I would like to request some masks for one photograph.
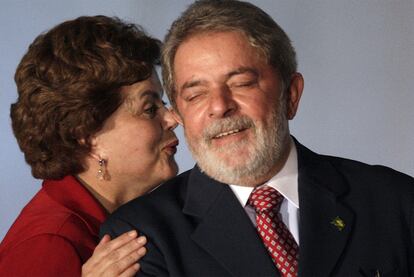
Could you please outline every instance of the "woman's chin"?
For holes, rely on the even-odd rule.
[[[163,183],[174,177],[178,174],[178,166],[174,159],[170,162],[170,166],[169,169],[166,173],[166,175],[162,183]]]

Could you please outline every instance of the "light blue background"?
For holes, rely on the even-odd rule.
[[[414,93],[414,0],[368,0],[364,1],[350,0],[335,1],[327,0],[258,0],[252,1],[270,14],[290,36],[298,53],[299,67],[305,78],[305,89],[297,117],[291,124],[292,133],[305,145],[318,152],[360,160],[369,163],[386,165],[414,176]],[[16,91],[13,79],[15,68],[29,45],[38,34],[63,21],[83,15],[101,14],[119,17],[143,25],[149,33],[162,39],[170,24],[192,0],[123,0],[119,1],[105,0],[73,0],[69,1],[45,0],[2,0],[0,4],[0,213],[0,238],[1,240],[20,211],[40,187],[40,181],[33,179],[14,138],[10,127],[9,106],[16,98]],[[181,129],[178,129],[181,143],[177,158],[181,171],[192,167],[193,162],[184,142]]]

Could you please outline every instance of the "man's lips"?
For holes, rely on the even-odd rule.
[[[243,131],[247,129],[234,129],[232,130],[231,130],[219,133],[219,134],[214,136],[213,139],[217,139],[230,135],[238,133]]]

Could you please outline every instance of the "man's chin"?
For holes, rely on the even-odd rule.
[[[205,155],[209,157],[205,161],[211,164],[215,164],[220,167],[231,172],[232,171],[248,167],[249,161],[252,157],[252,156],[246,147],[245,149],[241,149],[225,151],[217,152],[211,152]]]
[[[215,162],[208,162],[206,159],[200,160],[198,164],[202,171],[206,173],[210,177],[214,179],[223,183],[232,184],[236,184],[245,185],[251,182],[251,173],[248,167],[246,167],[246,160],[242,159],[238,160],[236,156],[231,159],[224,160],[218,159],[214,159]],[[213,159],[209,160],[213,161]]]
[[[221,170],[215,171],[210,169],[208,170],[203,170],[205,174],[209,176],[211,178],[222,183],[227,184],[243,186],[254,186],[256,182],[256,176],[249,175],[243,174],[242,175],[238,174],[229,174],[229,170]]]
[[[228,146],[217,149],[210,149],[206,151],[207,152],[208,151],[210,156],[214,158],[214,160],[217,160],[229,166],[234,166],[237,164],[245,164],[247,160],[251,157],[252,153],[252,147],[248,144],[240,144],[238,145],[228,145]]]
[[[210,144],[210,147],[190,147],[193,153],[193,156],[197,162],[201,170],[211,178],[224,183],[250,186],[252,180],[259,171],[254,169],[256,165],[254,161],[256,159],[252,153],[252,148],[245,144],[236,146],[233,144],[226,148],[215,149]]]

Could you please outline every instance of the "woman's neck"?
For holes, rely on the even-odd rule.
[[[126,189],[122,189],[128,186],[123,186],[114,184],[112,180],[100,180],[95,176],[91,176],[85,172],[76,176],[79,181],[100,203],[108,213],[112,213],[114,211],[120,206],[141,194],[134,192],[129,191]]]

